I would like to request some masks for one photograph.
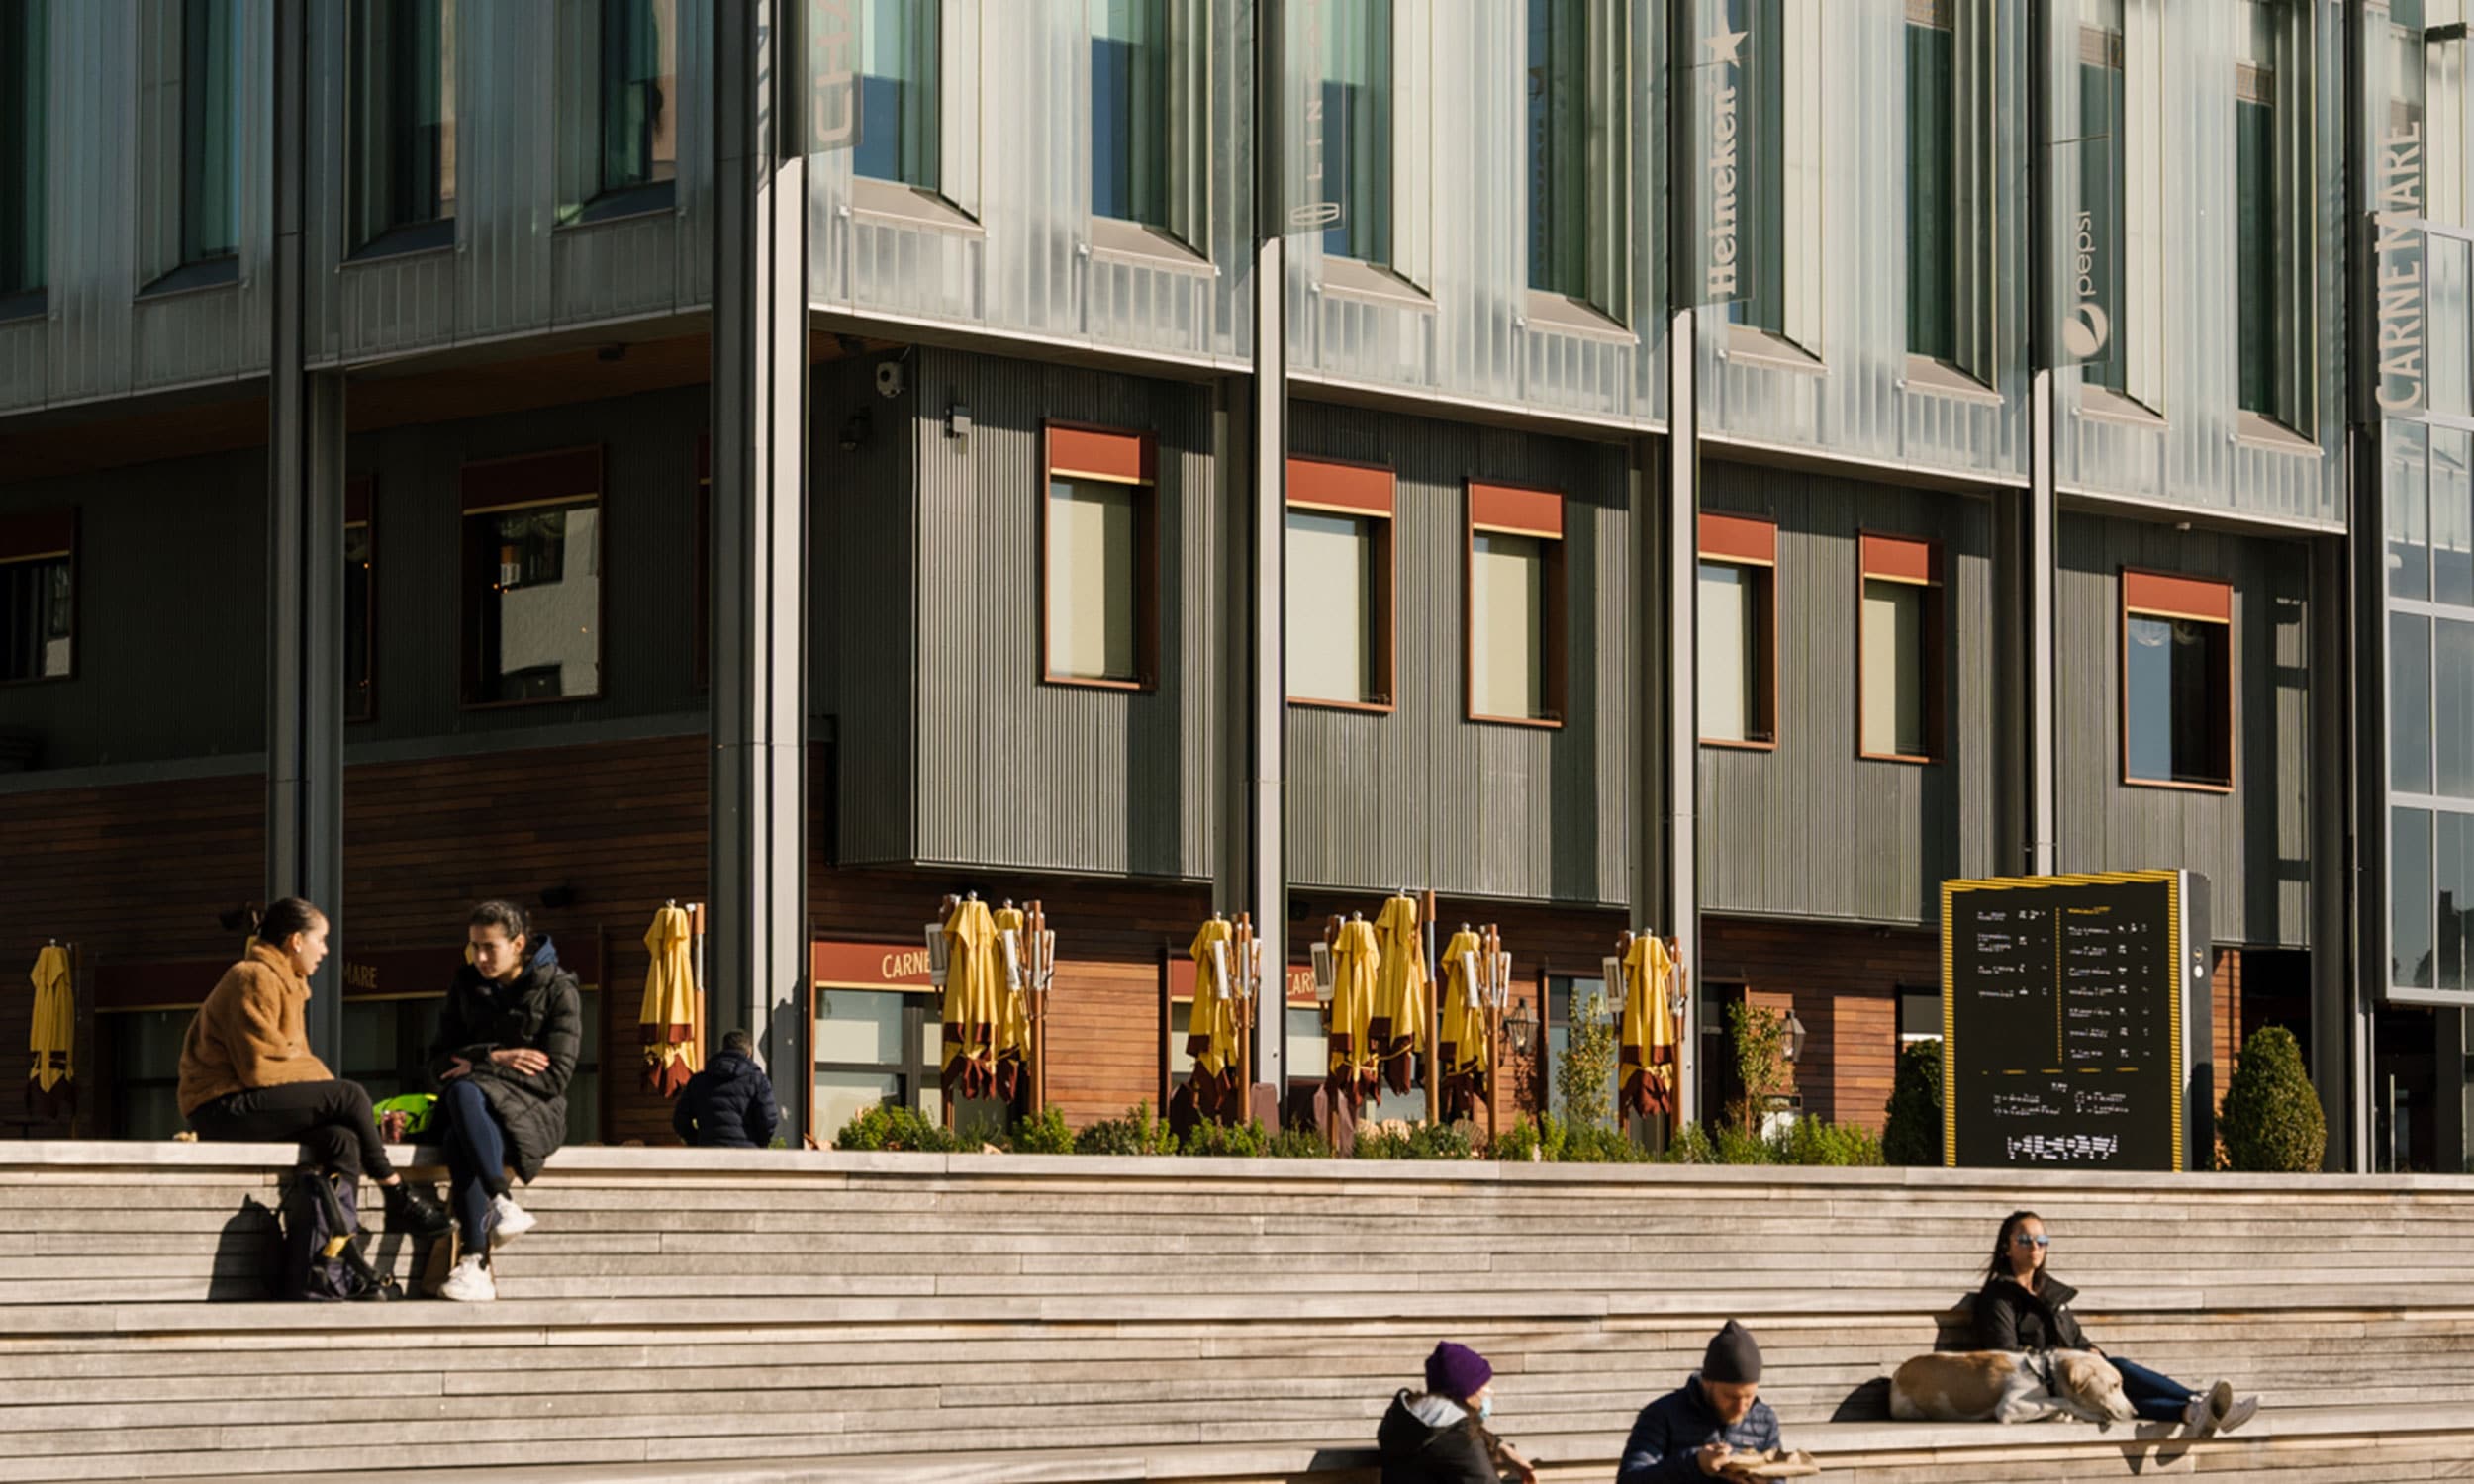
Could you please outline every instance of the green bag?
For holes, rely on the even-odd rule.
[[[437,1099],[432,1093],[404,1094],[373,1103],[373,1113],[383,1126],[388,1114],[401,1113],[405,1115],[404,1137],[410,1139],[428,1131]]]

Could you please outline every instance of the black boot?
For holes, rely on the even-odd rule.
[[[453,1217],[429,1189],[407,1180],[394,1185],[381,1186],[388,1231],[420,1237],[435,1237],[444,1233],[453,1225]]]

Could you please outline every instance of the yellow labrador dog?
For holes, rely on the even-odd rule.
[[[2087,1422],[2132,1421],[2138,1415],[2124,1392],[2121,1373],[2101,1355],[2090,1350],[2053,1350],[2035,1353],[1998,1351],[1935,1352],[1904,1361],[1891,1379],[1890,1412],[1897,1420],[2031,1422],[2065,1415]]]

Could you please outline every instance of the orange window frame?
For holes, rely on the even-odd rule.
[[[2117,710],[2120,783],[2125,787],[2219,794],[2232,794],[2236,786],[2238,741],[2234,712],[2238,693],[2238,661],[2232,620],[2233,584],[2228,580],[2127,567],[2121,569],[2117,650]],[[2219,670],[2223,694],[2209,710],[2216,728],[2216,751],[2223,761],[2223,782],[2148,778],[2133,774],[2129,732],[2129,623],[2135,615],[2214,625],[2222,634],[2223,662]]]
[[[1297,455],[1287,460],[1286,509],[1366,518],[1375,545],[1374,653],[1374,698],[1351,701],[1287,695],[1288,705],[1379,714],[1389,714],[1397,708],[1395,539],[1396,474],[1387,467]]]
[[[1042,475],[1038,496],[1038,570],[1036,586],[1039,678],[1043,685],[1121,692],[1155,691],[1159,678],[1160,573],[1156,437],[1151,433],[1053,420],[1043,423]],[[1135,491],[1135,674],[1131,679],[1061,674],[1052,666],[1049,595],[1053,532],[1049,510],[1055,480],[1124,485]]]
[[[1777,652],[1778,617],[1776,521],[1765,518],[1705,511],[1697,517],[1698,561],[1738,566],[1755,575],[1761,586],[1755,604],[1760,625],[1749,649],[1760,674],[1751,692],[1760,709],[1755,726],[1746,728],[1760,735],[1741,739],[1700,736],[1702,746],[1753,751],[1775,751],[1780,734]]]
[[[1466,721],[1560,730],[1568,713],[1568,614],[1565,531],[1566,502],[1561,493],[1472,480],[1467,485],[1462,596],[1462,668]],[[1479,712],[1475,704],[1475,542],[1481,533],[1532,537],[1540,542],[1545,567],[1541,652],[1543,714],[1531,716]]]
[[[1943,761],[1947,754],[1947,719],[1946,712],[1948,642],[1942,549],[1938,541],[1858,530],[1859,580],[1856,586],[1856,748],[1858,759],[1929,766]],[[1864,747],[1864,717],[1866,637],[1865,587],[1874,580],[1918,587],[1922,591],[1923,664],[1923,726],[1927,747],[1921,754],[1871,752]]]

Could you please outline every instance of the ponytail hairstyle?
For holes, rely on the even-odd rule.
[[[301,897],[286,897],[269,904],[260,917],[255,932],[256,940],[281,949],[296,934],[310,931],[327,922],[325,914],[311,902]]]
[[[1987,1270],[1987,1282],[2010,1279],[2014,1272],[2011,1255],[2014,1237],[2024,1222],[2043,1219],[2032,1210],[2017,1210],[2007,1217],[2001,1226]],[[2031,1282],[2041,1285],[2042,1273],[2040,1268],[2031,1278]]]

